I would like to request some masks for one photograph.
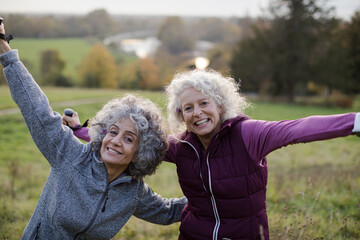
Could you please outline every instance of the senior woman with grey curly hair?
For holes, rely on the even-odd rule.
[[[110,101],[93,119],[90,134],[93,140],[90,144],[85,144],[77,139],[70,128],[62,124],[62,117],[50,107],[48,100],[31,75],[19,59],[17,50],[11,50],[7,41],[0,40],[0,62],[4,68],[4,73],[13,99],[19,107],[33,139],[37,146],[51,166],[50,173],[32,216],[25,229],[21,239],[112,239],[129,219],[132,215],[150,222],[160,224],[170,224],[180,220],[181,213],[187,202],[186,198],[176,199],[166,199],[153,192],[143,181],[143,176],[153,173],[167,150],[166,136],[161,126],[160,112],[156,106],[147,100],[132,96]],[[4,24],[0,22],[0,33],[5,35]]]
[[[131,95],[128,95],[122,98],[117,98],[110,101],[103,107],[90,122],[91,127],[89,130],[89,134],[94,152],[100,153],[101,148],[105,135],[113,124],[115,119],[120,120],[128,118],[134,123],[139,144],[137,149],[134,154],[132,162],[129,165],[127,170],[131,176],[138,177],[142,177],[153,174],[163,158],[167,149],[166,135],[161,125],[161,113],[159,109],[154,103],[147,99],[145,99]],[[67,119],[72,120],[64,115],[63,120]]]

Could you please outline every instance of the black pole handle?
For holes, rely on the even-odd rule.
[[[74,110],[70,109],[65,109],[64,112],[65,115],[72,117],[74,113]]]

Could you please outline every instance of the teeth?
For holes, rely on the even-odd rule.
[[[208,120],[208,119],[204,119],[204,120],[199,121],[194,124],[199,125],[206,123]]]
[[[120,153],[112,149],[108,148],[108,151],[116,154],[118,154]]]

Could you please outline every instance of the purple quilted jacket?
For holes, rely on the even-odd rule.
[[[268,222],[266,212],[266,200],[267,168],[266,155],[274,150],[293,143],[308,142],[350,135],[354,123],[355,113],[324,116],[314,116],[301,119],[275,122],[256,120],[251,120],[244,116],[239,116],[224,123],[219,131],[212,139],[206,151],[202,151],[201,143],[195,134],[188,132],[170,138],[170,147],[165,160],[176,164],[179,182],[184,194],[188,199],[188,204],[182,214],[179,239],[215,240],[222,239],[269,239]]]

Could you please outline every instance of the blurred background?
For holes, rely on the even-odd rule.
[[[77,111],[82,121],[90,118],[111,98],[130,92],[149,98],[163,109],[167,109],[162,89],[178,70],[196,68],[201,69],[212,68],[236,79],[241,85],[241,90],[251,101],[253,107],[244,112],[254,119],[274,120],[295,119],[312,115],[338,114],[353,111],[360,112],[360,0],[354,0],[176,0],[134,0],[130,1],[108,0],[98,1],[90,0],[60,1],[38,0],[0,0],[0,16],[4,18],[7,34],[12,34],[16,38],[9,43],[13,49],[19,49],[20,58],[46,94],[54,110],[61,113],[66,108],[70,107]],[[293,145],[272,153],[268,157],[269,174],[267,197],[267,206],[271,239],[360,239],[360,157],[359,138],[352,136],[327,141]],[[11,98],[9,90],[1,72],[0,77],[0,239],[19,239],[35,207],[50,170],[49,165],[34,144],[18,108]],[[178,239],[179,223],[168,226],[159,226],[132,217],[113,240],[139,240]],[[144,178],[154,191],[168,198],[182,196],[174,164],[163,162],[155,175]]]
[[[160,90],[168,82],[177,70],[196,67],[202,69],[209,67],[231,76],[240,82],[242,91],[252,96],[283,101],[351,107],[360,91],[360,2],[356,0],[312,0],[267,0],[249,1],[229,0],[165,1],[167,0],[121,2],[117,1],[62,1],[58,3],[42,0],[31,1],[19,0],[8,1],[0,0],[0,13],[5,19],[7,33],[15,36],[11,46],[20,50],[22,60],[41,85],[71,87],[134,89]]]

